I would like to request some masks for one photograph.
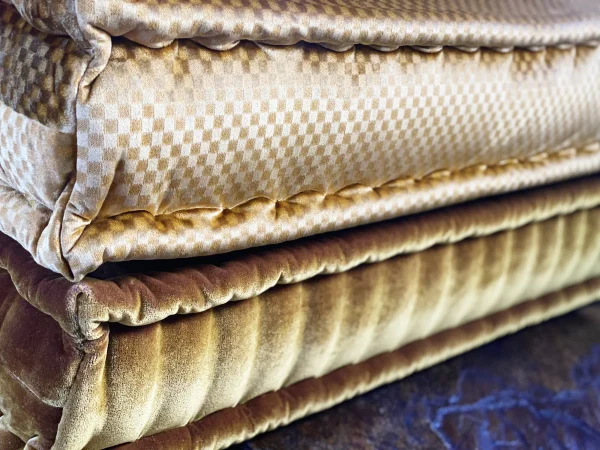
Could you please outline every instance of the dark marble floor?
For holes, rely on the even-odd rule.
[[[322,413],[310,417],[237,446],[236,450],[319,449],[484,449],[600,449],[600,302],[592,306],[502,339],[393,384],[381,388]]]

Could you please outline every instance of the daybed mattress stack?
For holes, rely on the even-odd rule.
[[[0,4],[0,406],[0,449],[169,449],[219,449],[325,408],[506,334],[600,299],[600,3],[594,0],[463,1],[223,0],[3,0]]]

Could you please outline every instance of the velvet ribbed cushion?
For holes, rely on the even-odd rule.
[[[336,403],[352,395],[424,367],[493,338],[595,300],[599,296],[600,256],[600,180],[595,177],[485,200],[384,223],[236,254],[199,260],[111,265],[75,284],[36,265],[29,254],[8,237],[1,237],[2,325],[0,329],[0,357],[5,374],[0,390],[7,428],[32,446],[67,449],[103,448],[199,421],[192,428],[202,435],[198,448],[220,447]],[[257,421],[247,422],[248,410]]]

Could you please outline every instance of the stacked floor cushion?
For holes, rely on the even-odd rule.
[[[217,0],[1,0],[0,5],[0,435],[0,449],[218,449],[325,408],[501,336],[600,299],[600,4],[594,0],[533,0],[526,3],[484,0],[434,1],[273,0],[261,2]]]

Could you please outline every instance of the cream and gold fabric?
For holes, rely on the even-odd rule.
[[[272,1],[264,3],[215,1],[13,1],[0,5],[0,229],[30,251],[37,262],[75,281],[109,261],[188,257],[222,253],[370,223],[480,197],[593,173],[600,169],[600,47],[600,7],[596,1],[538,0],[524,4],[476,0],[447,2],[304,2]]]
[[[219,449],[325,408],[502,336],[600,299],[600,3],[595,0],[388,0],[265,0],[0,0],[0,450],[74,450],[111,448],[181,450]]]

